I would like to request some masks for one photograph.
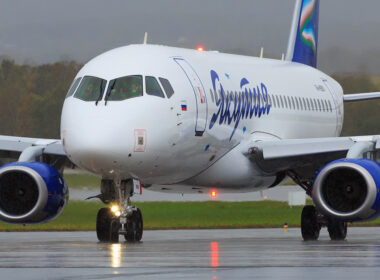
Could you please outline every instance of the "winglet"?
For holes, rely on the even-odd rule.
[[[264,48],[262,47],[261,46],[260,53],[259,57],[262,58],[263,58],[264,54]]]
[[[319,0],[296,0],[296,3],[294,11],[292,24],[290,33],[286,58],[287,61],[299,62],[313,67],[317,66],[318,35],[319,15]]]
[[[144,37],[143,44],[147,44],[148,33],[146,32],[145,31]]]

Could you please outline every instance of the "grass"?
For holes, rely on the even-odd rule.
[[[100,184],[101,180],[100,178],[93,175],[88,174],[84,173],[80,173],[76,174],[64,174],[64,179],[66,183],[69,187],[69,189],[79,189],[83,188],[94,189],[100,189]]]
[[[302,207],[296,207],[290,208],[287,203],[270,201],[252,202],[222,202],[211,201],[207,202],[147,202],[137,203],[137,206],[142,210],[144,219],[144,229],[204,229],[227,228],[269,228],[282,227],[285,222],[291,227],[299,227]],[[99,202],[89,202],[71,201],[61,215],[57,219],[45,224],[30,226],[9,225],[4,223],[0,223],[0,231],[90,231],[95,230],[95,225],[97,210],[105,206]],[[379,226],[380,222],[374,221],[374,222],[355,225],[375,226]]]
[[[81,189],[85,188],[90,189],[99,189],[100,187],[101,180],[99,177],[79,171],[76,173],[69,173],[69,172],[64,174],[64,179],[67,184],[69,187],[69,189]],[[286,186],[292,186],[297,184],[292,181],[293,180],[289,180],[287,181],[282,183],[281,185]]]

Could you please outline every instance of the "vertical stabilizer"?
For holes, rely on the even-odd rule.
[[[296,2],[291,30],[288,45],[286,60],[305,64],[313,67],[317,66],[318,35],[319,15],[319,0],[296,0]]]

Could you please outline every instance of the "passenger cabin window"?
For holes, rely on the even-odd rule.
[[[328,113],[329,112],[331,112],[331,111],[329,107],[328,102],[326,100],[326,105]]]
[[[294,111],[296,109],[295,104],[294,98],[292,95],[291,99],[292,105],[291,107]]]
[[[168,98],[172,98],[171,97],[174,93],[174,91],[169,81],[170,80],[168,80],[164,78],[159,78],[160,81],[163,88],[164,88],[164,92],[165,91]]]
[[[156,78],[155,77],[147,76],[146,78],[145,76],[146,89],[146,93],[149,95],[165,98],[165,97],[161,88]]]
[[[82,81],[74,96],[76,98],[80,99],[84,101],[95,101],[100,100],[102,99],[106,84],[106,80],[91,76],[85,76],[82,80]]]
[[[72,82],[72,83],[67,93],[66,98],[67,98],[73,95],[79,84],[81,79],[81,77],[76,79]]]
[[[119,101],[128,99],[141,96],[143,95],[142,82],[142,76],[136,75],[132,75],[134,76],[129,76],[123,77],[116,79],[110,81],[106,97],[107,101]]]
[[[333,110],[333,109],[330,101],[329,99],[328,103],[330,111],[331,113]]]
[[[272,100],[270,94],[268,94],[267,97],[267,102],[269,106],[273,106]]]
[[[280,95],[281,107],[282,108],[284,108],[284,103],[282,95]]]

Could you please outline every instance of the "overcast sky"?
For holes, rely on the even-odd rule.
[[[64,59],[73,59],[84,62],[105,51],[119,46],[142,42],[144,33],[148,30],[150,43],[194,48],[199,44],[205,45],[207,49],[212,49],[228,51],[237,50],[246,53],[258,53],[261,46],[265,46],[265,52],[280,56],[286,49],[291,20],[295,0],[136,0],[132,1],[126,0],[0,0],[0,54],[13,58],[20,62],[39,63],[51,62]],[[320,53],[334,47],[345,49],[350,52],[361,54],[370,51],[380,50],[380,0],[321,0],[319,45]]]

